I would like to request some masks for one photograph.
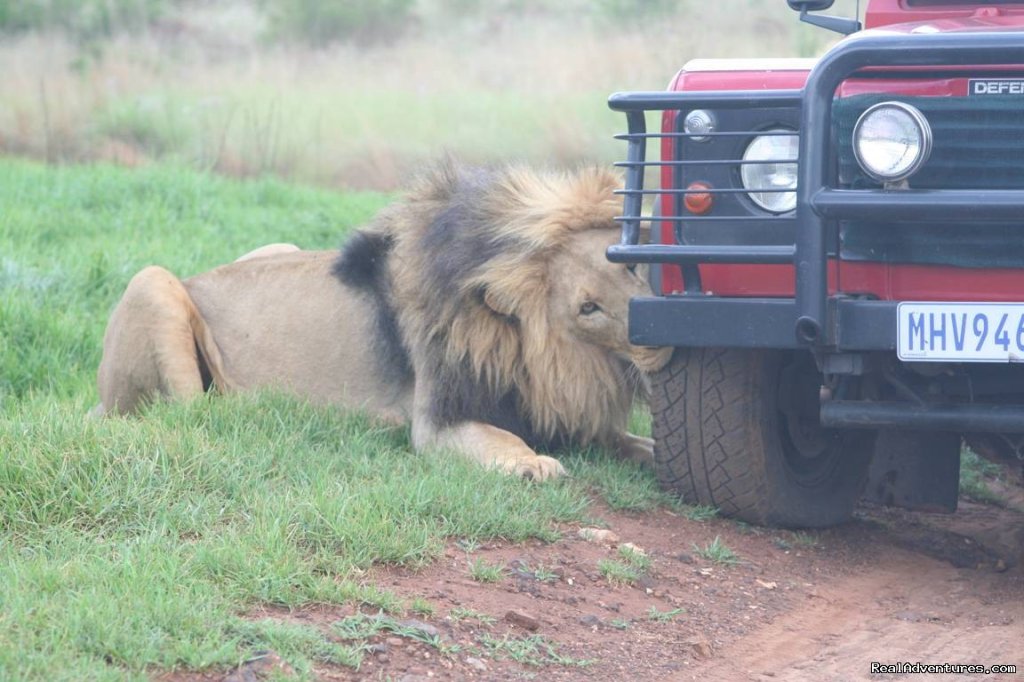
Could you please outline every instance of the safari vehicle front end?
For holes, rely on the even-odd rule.
[[[632,301],[630,327],[633,344],[677,346],[674,361],[654,378],[653,408],[658,474],[688,501],[710,505],[748,521],[793,526],[824,526],[845,520],[864,491],[875,500],[915,508],[956,509],[960,438],[1020,457],[1024,430],[1024,193],[1024,2],[950,2],[946,0],[870,0],[866,16],[867,30],[843,39],[813,65],[796,60],[689,64],[666,93],[617,93],[609,105],[625,113],[629,124],[622,243],[608,250],[612,261],[650,263],[657,295]],[[647,131],[645,112],[663,111],[661,131]],[[832,2],[789,2],[806,15]],[[645,170],[660,170],[660,185],[644,187]],[[643,198],[657,198],[655,216],[642,214]],[[640,240],[644,223],[651,224],[651,240]],[[661,158],[646,155],[656,145]]]

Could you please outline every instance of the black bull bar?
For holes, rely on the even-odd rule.
[[[633,343],[645,345],[804,348],[820,351],[893,351],[896,347],[896,302],[828,296],[828,233],[841,219],[969,220],[973,222],[1012,220],[1024,218],[1024,190],[850,190],[836,188],[832,111],[836,89],[850,76],[879,67],[926,77],[974,76],[981,68],[966,72],[962,66],[1024,65],[1024,31],[991,31],[974,33],[875,35],[868,33],[843,40],[814,66],[802,90],[615,93],[608,106],[626,114],[629,132],[620,137],[628,142],[625,181],[621,242],[608,248],[607,258],[614,262],[677,264],[690,269],[699,264],[793,264],[795,273],[794,298],[748,298],[709,296],[695,291],[684,295],[635,298],[630,304],[630,335]],[[679,165],[679,161],[646,162],[646,140],[680,133],[646,133],[645,111],[793,107],[800,109],[798,180],[793,245],[732,245],[640,244],[640,225],[683,216],[641,216],[641,205],[644,194],[683,193],[687,190],[644,189],[644,170],[650,166]],[[1024,431],[1024,407],[995,410],[982,406],[960,405],[951,412],[917,411],[896,422],[921,428],[967,429],[996,432]],[[822,413],[828,426],[875,427],[884,425],[855,405],[833,405]],[[870,72],[874,77],[885,77],[886,73]]]

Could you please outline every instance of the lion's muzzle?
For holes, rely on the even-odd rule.
[[[637,368],[646,373],[652,373],[661,369],[670,361],[673,351],[671,347],[630,346],[630,359]]]

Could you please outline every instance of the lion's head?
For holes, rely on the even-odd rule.
[[[418,372],[429,371],[433,376],[432,417],[440,424],[476,419],[495,423],[535,443],[604,442],[623,430],[643,371],[657,370],[668,360],[671,350],[640,348],[629,345],[627,324],[628,300],[651,292],[639,268],[607,262],[604,250],[619,238],[614,218],[620,206],[613,193],[620,180],[611,172],[594,168],[570,174],[536,172],[520,168],[489,171],[462,169],[446,163],[421,180],[404,202],[381,214],[372,230],[386,233],[393,243],[388,265],[397,320]]]

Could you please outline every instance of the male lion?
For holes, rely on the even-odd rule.
[[[635,268],[608,263],[603,252],[619,235],[615,222],[617,177],[602,170],[587,170],[572,174],[541,174],[520,168],[489,171],[463,169],[445,163],[419,181],[405,198],[381,212],[368,228],[356,232],[339,252],[303,252],[287,245],[267,246],[232,263],[182,281],[160,267],[147,267],[133,278],[107,326],[99,375],[101,412],[130,412],[154,396],[184,398],[213,386],[226,391],[276,385],[321,402],[363,409],[392,420],[411,421],[415,449],[447,448],[489,466],[541,480],[564,472],[557,460],[536,453],[571,444],[605,446],[633,459],[651,459],[651,442],[625,431],[631,406],[641,386],[641,371],[655,371],[667,362],[671,350],[631,347],[627,333],[628,298],[650,293],[645,279]]]

